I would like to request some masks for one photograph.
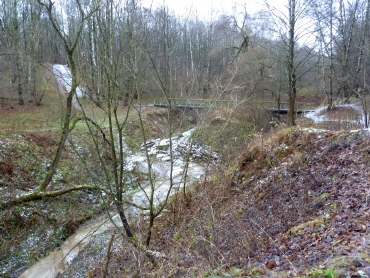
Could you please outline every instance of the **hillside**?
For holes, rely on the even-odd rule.
[[[136,266],[140,264],[140,277],[345,277],[368,277],[370,270],[369,202],[370,194],[370,139],[368,130],[331,132],[308,129],[287,129],[255,140],[237,160],[238,167],[234,170],[230,169],[225,173],[218,173],[206,182],[192,187],[187,197],[177,197],[169,206],[169,213],[158,221],[154,228],[156,236],[152,248],[162,254],[155,267],[143,257],[134,260],[127,246],[117,243],[110,266],[111,277],[130,277],[135,272]],[[99,277],[105,260],[103,255],[100,267],[90,268],[90,277]]]
[[[289,129],[285,128],[256,136],[254,140],[246,145],[242,154],[234,159],[227,170],[218,169],[203,183],[195,184],[189,188],[185,196],[181,193],[173,198],[165,215],[158,220],[153,228],[154,237],[151,249],[158,252],[155,266],[144,254],[137,252],[118,236],[113,244],[113,250],[110,255],[109,272],[112,277],[366,277],[370,275],[369,232],[370,139],[368,130],[339,131],[321,130],[306,127]],[[108,241],[112,233],[108,232],[93,241],[73,263],[68,271],[59,277],[74,277],[79,274],[85,277],[100,277],[106,265]],[[336,130],[343,122],[325,124]],[[300,123],[305,126],[313,124],[305,120]],[[143,229],[138,221],[137,230]]]

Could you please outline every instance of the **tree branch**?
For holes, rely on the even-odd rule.
[[[98,186],[90,185],[75,185],[77,186],[62,189],[58,190],[41,192],[35,191],[29,194],[23,195],[15,199],[11,200],[8,202],[4,202],[0,203],[0,208],[1,210],[13,207],[14,206],[26,203],[44,198],[47,198],[60,196],[74,191],[83,190],[87,189],[88,190],[95,190],[99,191],[107,193],[105,194],[110,194],[105,189]]]

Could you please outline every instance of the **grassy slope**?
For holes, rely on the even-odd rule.
[[[3,199],[8,199],[33,189],[43,178],[48,164],[52,158],[58,141],[60,131],[63,99],[56,90],[56,86],[50,82],[41,106],[36,106],[32,103],[27,102],[25,106],[20,106],[14,103],[6,103],[0,106],[1,113],[0,122],[0,191]],[[0,259],[0,276],[8,277],[15,277],[22,273],[27,267],[56,247],[83,223],[101,210],[101,205],[97,196],[91,193],[87,199],[86,193],[75,192],[71,194],[53,199],[48,199],[30,203],[22,206],[18,206],[0,213],[0,249],[8,252],[1,252]],[[50,188],[61,188],[75,185],[87,181],[87,176],[83,167],[76,158],[70,144],[67,147]],[[80,143],[83,142],[83,133],[80,132],[81,139]]]

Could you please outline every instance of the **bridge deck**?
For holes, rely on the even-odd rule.
[[[265,110],[278,114],[286,114],[288,113],[288,109],[282,109],[272,108],[268,108]],[[299,114],[303,114],[311,112],[313,112],[313,110],[303,109],[297,109],[296,108],[295,113]]]
[[[233,107],[238,106],[239,102],[232,100],[226,100],[204,99],[195,99],[173,98],[167,99],[156,99],[154,102],[154,106],[163,107],[169,107],[192,108],[200,108],[223,107]],[[276,102],[266,101],[256,101],[255,103],[258,105],[262,105],[265,109],[274,113],[287,114],[288,111],[286,102],[281,102],[281,107],[280,109],[272,107],[276,104]],[[299,113],[298,114],[311,112],[313,107],[315,106],[314,103],[308,102],[296,102],[296,106],[295,113]]]
[[[173,106],[171,107],[192,108],[198,108],[219,107],[231,107],[235,106],[239,103],[238,102],[230,100],[224,100],[202,99],[189,99],[175,98],[172,98],[168,99],[156,99],[154,102],[154,106],[162,107],[166,107]]]

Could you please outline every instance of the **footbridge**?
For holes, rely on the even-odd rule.
[[[170,98],[166,99],[156,99],[154,102],[154,106],[163,107],[170,107],[189,108],[193,109],[200,108],[224,107],[235,107],[238,103],[237,101],[231,100],[226,100],[204,99],[194,99],[174,98]]]
[[[161,107],[174,107],[194,109],[209,108],[229,107],[230,108],[237,106],[240,102],[234,100],[200,99],[178,98],[164,98],[160,99],[155,99],[154,106]],[[288,108],[287,110],[288,102],[280,102],[280,108],[275,108],[274,105],[276,105],[276,101],[255,101],[255,105],[261,105],[265,110],[273,113],[282,114],[288,114]],[[311,102],[295,102],[295,113],[299,114],[303,113],[307,113],[313,111],[312,107],[315,107],[315,104]]]

